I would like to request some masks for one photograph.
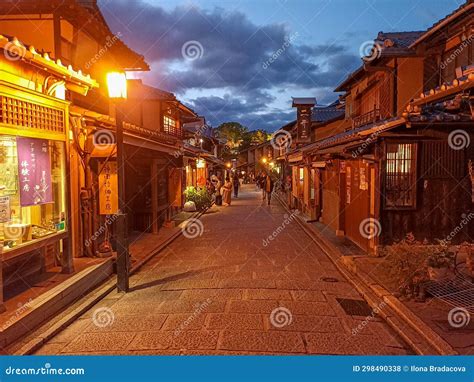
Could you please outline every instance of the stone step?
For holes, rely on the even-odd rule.
[[[79,272],[56,287],[39,296],[30,302],[19,312],[15,315],[1,328],[0,335],[0,344],[3,348],[24,336],[35,329],[44,322],[58,313],[109,277],[113,272],[113,259],[110,258],[99,264],[91,266]]]

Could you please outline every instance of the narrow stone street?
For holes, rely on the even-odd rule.
[[[253,185],[245,185],[238,199],[233,199],[230,207],[213,207],[168,247],[149,262],[132,278],[132,290],[127,296],[113,292],[66,329],[43,346],[36,354],[301,354],[408,354],[408,350],[383,321],[364,310],[363,299],[275,199],[268,207]],[[342,309],[350,305],[356,305],[352,312]]]

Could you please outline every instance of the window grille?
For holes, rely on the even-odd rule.
[[[385,206],[387,209],[400,208],[412,208],[416,207],[416,165],[417,147],[416,143],[386,143],[385,187]]]
[[[0,123],[17,127],[21,127],[35,129],[57,133],[65,133],[65,116],[63,110],[49,107],[5,96],[0,96]]]

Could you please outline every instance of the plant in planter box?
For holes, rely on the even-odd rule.
[[[212,202],[212,199],[206,188],[197,189],[191,186],[186,188],[184,192],[185,200],[187,202],[191,201],[195,203],[196,209],[201,211],[211,206]]]
[[[447,251],[447,245],[440,245],[434,248],[433,247],[433,252],[428,258],[426,262],[428,269],[428,274],[430,279],[434,281],[438,281],[446,278],[448,270],[453,264],[453,258]]]

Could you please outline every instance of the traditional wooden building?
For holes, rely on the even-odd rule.
[[[90,90],[99,86],[91,77],[62,64],[60,60],[54,60],[46,53],[39,53],[33,45],[26,45],[16,38],[0,35],[0,203],[0,223],[2,234],[0,250],[0,311],[3,307],[4,297],[9,298],[15,293],[30,286],[31,278],[59,267],[62,273],[70,273],[74,270],[73,257],[73,245],[74,233],[78,228],[74,219],[74,201],[71,195],[70,153],[72,144],[69,117],[70,102],[66,100],[66,92],[86,96]]]
[[[472,211],[471,174],[472,148],[470,144],[473,121],[472,89],[473,39],[473,2],[468,2],[426,31],[414,32],[380,33],[374,41],[372,53],[363,59],[363,65],[346,79],[336,90],[345,92],[342,98],[345,104],[345,118],[334,129],[334,133],[301,149],[301,162],[317,163],[322,176],[322,204],[320,221],[339,234],[347,237],[366,251],[375,254],[380,245],[388,245],[403,238],[407,232],[412,232],[417,239],[432,242],[449,238],[454,243],[472,239],[472,223],[460,223]],[[305,189],[296,196],[304,208],[310,192]],[[301,177],[292,181],[301,182]]]

